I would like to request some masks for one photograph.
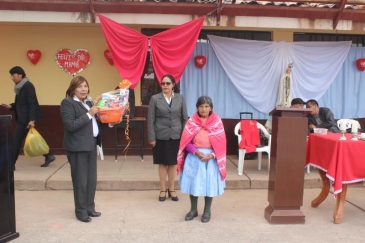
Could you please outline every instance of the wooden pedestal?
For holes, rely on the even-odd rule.
[[[7,242],[20,236],[16,231],[15,208],[14,181],[14,164],[12,158],[12,142],[11,125],[11,121],[12,117],[7,115],[8,116],[0,116],[0,216],[0,243]]]
[[[308,124],[307,118],[303,116],[311,110],[307,109],[283,108],[278,108],[269,114],[273,114],[272,132],[271,155],[270,160],[271,160],[269,176],[268,195],[268,200],[269,204],[265,209],[265,217],[269,223],[276,224],[292,224],[305,223],[305,216],[300,209],[303,203],[303,196],[305,167],[306,145],[307,130]]]

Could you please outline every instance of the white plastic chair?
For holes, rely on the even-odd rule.
[[[258,152],[258,170],[261,170],[262,152],[266,152],[268,155],[268,172],[270,169],[270,160],[271,140],[271,135],[269,134],[264,126],[257,122],[257,128],[261,130],[268,139],[268,146],[258,148],[257,147],[255,152]],[[243,175],[244,159],[246,151],[245,149],[239,149],[238,168],[238,175]],[[234,132],[235,134],[238,138],[238,145],[240,144],[242,137],[241,139],[240,129],[240,127],[241,129],[240,122],[235,126]]]
[[[358,128],[361,128],[359,122],[355,120],[351,119],[339,119],[337,122],[337,126],[340,127],[341,122],[345,122],[346,124],[346,129],[351,128],[353,123],[357,123],[358,124]]]
[[[97,156],[100,156],[100,159],[103,160],[104,160],[104,157],[102,145],[101,146],[97,145]]]

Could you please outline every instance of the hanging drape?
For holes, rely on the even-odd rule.
[[[160,83],[163,75],[170,74],[175,78],[176,82],[179,82],[182,75],[196,45],[197,39],[203,24],[204,18],[202,17],[197,19],[176,27],[151,36],[150,40],[152,56],[152,61],[155,74]]]
[[[335,79],[328,90],[318,101],[320,106],[329,107],[334,114],[336,119],[347,118],[365,118],[365,97],[364,93],[365,89],[365,73],[359,70],[356,65],[356,60],[365,57],[365,47],[351,47],[344,63]]]
[[[239,112],[243,111],[252,112],[254,119],[268,119],[269,116],[255,109],[238,91],[222,67],[215,54],[210,43],[197,43],[196,47],[183,75],[180,82],[181,92],[184,96],[187,106],[189,117],[196,112],[196,102],[199,96],[203,95],[207,95],[211,97],[213,102],[214,110],[221,118],[232,119],[239,119]],[[365,88],[365,73],[358,70],[356,66],[356,60],[365,56],[365,47],[351,47],[349,52],[338,74],[330,86],[321,98],[317,100],[320,107],[327,107],[331,109],[336,119],[345,118],[365,118],[365,95],[363,95]],[[201,69],[197,68],[194,63],[194,57],[197,55],[204,55],[207,59],[206,65]],[[313,97],[299,97],[305,101]]]
[[[198,98],[203,95],[207,95],[212,98],[213,104],[213,110],[222,118],[235,119],[239,119],[239,112],[245,111],[254,113],[254,119],[266,119],[270,116],[260,112],[251,105],[246,100],[238,91],[220,64],[210,43],[197,43],[193,53],[183,75],[182,75],[180,84],[181,92],[184,96],[188,112],[188,116],[192,116],[197,111],[196,104]],[[196,67],[194,61],[194,57],[198,55],[202,55],[206,57],[207,61],[205,66],[201,69]]]
[[[295,42],[291,43],[242,40],[207,35],[218,59],[231,81],[242,96],[254,107],[259,111],[268,114],[275,106],[281,74],[285,71],[289,63],[294,62],[294,66],[292,70],[293,93],[293,97],[300,97],[304,99],[319,99],[327,90],[338,73],[346,57],[352,42]]]
[[[99,14],[99,19],[110,51],[115,65],[120,75],[123,79],[127,79],[132,82],[131,89],[134,89],[138,83],[142,75],[144,67],[146,61],[146,57],[148,48],[148,37],[138,32],[126,27],[103,16]]]
[[[204,16],[197,19],[150,37],[152,57],[152,61],[156,76],[161,83],[161,77],[166,74],[171,74],[178,83],[188,62],[196,44],[197,39],[203,24]],[[148,48],[148,37],[140,33],[130,29],[99,14],[100,22],[116,67],[120,75],[125,79],[129,79],[132,83],[132,89],[136,86],[142,75]]]

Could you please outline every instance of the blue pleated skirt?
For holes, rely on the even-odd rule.
[[[184,167],[179,179],[179,183],[181,192],[184,193],[190,194],[194,196],[203,196],[212,197],[224,194],[224,189],[226,185],[224,180],[222,180],[220,174],[218,166],[216,159],[212,159],[206,162],[202,162],[198,157],[190,153],[188,153],[184,163]],[[197,149],[205,154],[208,154],[212,152],[212,149],[201,148]]]

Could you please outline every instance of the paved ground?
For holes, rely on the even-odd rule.
[[[229,157],[227,182],[228,188],[222,196],[216,197],[213,201],[211,221],[206,224],[200,223],[200,216],[203,210],[203,198],[199,198],[199,217],[190,222],[183,221],[190,207],[189,196],[178,192],[179,202],[168,200],[161,202],[157,200],[158,194],[157,168],[152,163],[152,158],[147,156],[143,162],[136,156],[130,156],[117,162],[110,155],[103,161],[98,161],[98,190],[96,194],[97,210],[102,211],[102,216],[87,224],[77,221],[73,212],[73,196],[71,188],[70,172],[65,156],[57,156],[57,160],[47,168],[39,167],[42,158],[30,158],[20,157],[15,174],[16,184],[16,209],[17,229],[21,237],[11,242],[38,243],[74,243],[93,242],[98,243],[129,242],[320,242],[364,242],[365,214],[365,187],[349,187],[342,224],[334,224],[332,218],[335,202],[332,194],[317,208],[311,208],[310,203],[320,192],[319,177],[315,171],[305,175],[306,182],[302,210],[306,217],[306,224],[294,225],[270,225],[264,217],[264,210],[267,205],[267,167],[264,162],[263,171],[257,171],[257,161],[245,161],[245,176],[238,176],[235,156]]]

